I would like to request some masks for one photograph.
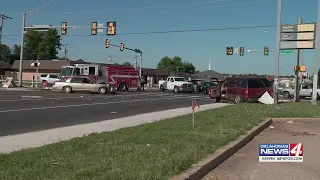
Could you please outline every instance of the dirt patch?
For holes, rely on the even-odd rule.
[[[274,122],[244,147],[215,169],[202,179],[205,180],[289,180],[293,179],[300,180],[320,180],[320,173],[319,169],[320,165],[320,158],[317,153],[320,152],[320,121],[303,121],[287,120],[289,121]],[[258,156],[258,151],[260,143],[304,143],[304,162],[300,163],[259,163]]]

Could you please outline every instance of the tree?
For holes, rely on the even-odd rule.
[[[166,56],[162,58],[157,65],[157,69],[164,69],[170,72],[180,72],[191,73],[191,74],[195,73],[195,68],[193,64],[185,61],[182,61],[182,58],[178,56],[173,56],[175,57],[171,58],[167,56]]]
[[[49,31],[43,32],[31,30],[28,30],[26,34],[25,35],[24,58],[25,59],[37,59],[42,60],[46,59],[50,60],[53,59],[57,59],[58,50],[61,50],[60,35],[58,35],[58,31],[55,29],[50,29]]]
[[[19,60],[20,58],[20,54],[21,46],[19,45],[14,45],[11,50],[11,57],[9,63],[12,64],[13,64],[15,60]]]
[[[10,47],[4,44],[0,44],[0,61],[7,62],[9,62],[11,57],[11,52]]]
[[[125,66],[129,66],[133,67],[133,65],[129,62],[125,62],[121,65]]]

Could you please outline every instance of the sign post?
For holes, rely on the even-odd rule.
[[[197,108],[201,107],[198,105],[196,100],[192,100],[192,112],[193,110],[192,119],[192,126],[194,129],[195,125],[195,112],[194,114],[195,107],[199,107]]]

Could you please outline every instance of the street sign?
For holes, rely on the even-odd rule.
[[[283,49],[314,49],[315,45],[314,41],[281,41],[280,43],[280,47],[281,51]]]
[[[104,24],[103,23],[99,23],[97,26],[97,31],[98,33],[102,33],[103,32],[103,28]]]
[[[314,49],[315,47],[315,23],[307,23],[305,24],[287,24],[281,25],[280,47],[280,50],[297,49]],[[291,52],[285,51],[281,51],[281,53],[293,53]]]
[[[289,54],[294,53],[294,50],[292,49],[283,49],[279,51],[284,54]]]

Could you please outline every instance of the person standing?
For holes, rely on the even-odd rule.
[[[144,87],[145,81],[144,77],[142,76],[140,80],[141,88],[142,86],[142,91],[144,91]]]

